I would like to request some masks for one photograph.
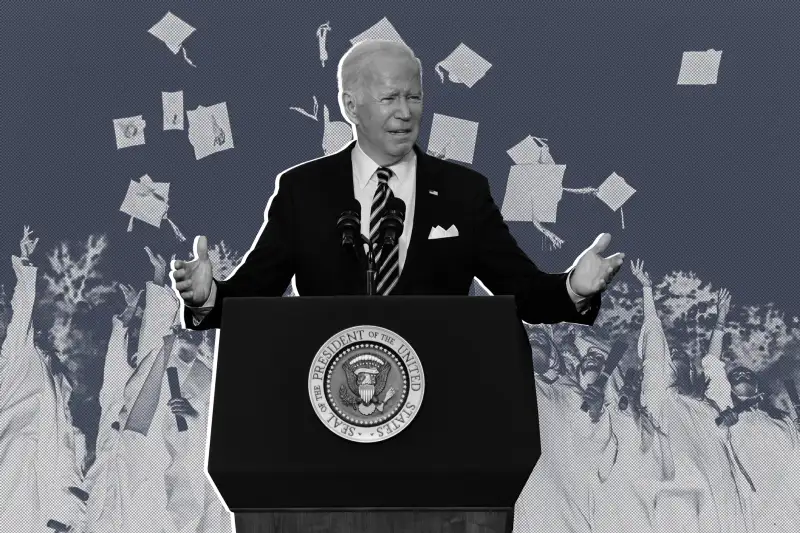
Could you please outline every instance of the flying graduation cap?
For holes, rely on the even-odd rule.
[[[543,226],[543,223],[555,223],[557,219],[557,209],[564,192],[583,194],[595,193],[595,188],[574,189],[562,187],[566,165],[554,163],[545,138],[529,136],[507,151],[516,164],[511,167],[501,213],[505,221],[518,221],[533,222],[536,227],[550,243],[551,248],[560,248],[565,241]]]
[[[169,194],[169,182],[154,182],[146,173],[138,182],[131,180],[125,197],[121,206],[120,211],[130,216],[127,232],[131,232],[133,228],[133,220],[138,219],[160,229],[161,220],[166,220],[171,226],[177,238],[181,241],[186,241],[185,237],[171,220],[167,217]]]
[[[385,17],[374,25],[350,40],[352,46],[359,42],[367,40],[382,40],[395,41],[405,44],[405,43],[397,31],[387,18]]]
[[[595,195],[604,203],[615,212],[620,209],[622,229],[625,229],[624,220],[624,214],[621,208],[636,191],[623,178],[614,172],[600,185]]]
[[[457,83],[462,83],[470,88],[483,77],[492,65],[486,60],[471,49],[462,42],[447,58],[436,64],[435,70],[444,84],[444,76],[442,69],[447,70],[449,82]]]
[[[147,32],[163,41],[173,54],[176,54],[183,49],[183,56],[186,62],[191,66],[196,67],[188,57],[185,49],[182,45],[183,41],[191,35],[196,29],[168,11],[161,20],[151,27]]]

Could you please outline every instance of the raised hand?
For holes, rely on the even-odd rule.
[[[723,288],[718,292],[717,299],[718,323],[724,323],[725,320],[730,309],[730,302],[731,298],[730,294],[728,290]]]
[[[20,241],[20,247],[21,253],[20,257],[23,259],[28,259],[38,244],[39,238],[31,240],[30,236],[32,233],[29,226],[25,225],[24,228],[24,233],[23,237]]]
[[[604,233],[599,235],[595,242],[576,259],[570,279],[571,286],[577,295],[586,297],[605,290],[623,263],[624,253],[617,253],[605,258],[599,255],[609,246],[611,238],[610,234]]]
[[[123,325],[127,326],[135,314],[139,300],[143,291],[141,290],[137,293],[133,287],[134,286],[127,285],[120,283],[119,287],[124,297],[126,304],[126,308],[119,317],[123,324]]]
[[[195,240],[194,260],[190,261],[173,260],[171,274],[173,281],[173,286],[179,293],[184,302],[191,307],[198,307],[205,303],[209,296],[211,291],[213,278],[211,262],[208,255],[207,240],[205,236],[198,236]]]
[[[159,254],[154,254],[148,246],[143,247],[148,255],[150,261],[154,268],[154,275],[153,279],[155,283],[159,285],[164,283],[164,279],[166,274],[166,260]]]
[[[641,283],[645,287],[651,287],[652,283],[648,273],[644,269],[643,261],[636,259],[631,265],[631,270],[634,275]]]

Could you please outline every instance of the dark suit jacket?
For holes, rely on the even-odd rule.
[[[492,198],[487,179],[476,171],[423,153],[415,146],[417,157],[415,209],[412,235],[401,275],[391,295],[467,295],[475,276],[495,295],[515,295],[519,317],[529,323],[571,322],[592,325],[600,307],[600,295],[593,296],[587,313],[578,313],[566,290],[566,273],[554,274],[541,272],[517,245]],[[297,292],[302,296],[350,295],[366,294],[366,269],[357,262],[353,251],[344,249],[336,225],[339,214],[354,202],[351,153],[356,141],[340,152],[300,165],[282,173],[276,181],[276,190],[268,207],[267,220],[253,248],[245,257],[244,262],[227,281],[217,281],[217,294],[214,308],[197,327],[193,323],[191,312],[184,306],[185,325],[192,329],[219,328],[224,298],[232,296],[281,296],[295,275]],[[447,229],[455,223],[459,237],[428,240],[431,228],[437,225]]]

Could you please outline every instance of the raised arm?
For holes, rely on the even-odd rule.
[[[672,382],[673,374],[670,358],[670,352],[661,321],[656,310],[651,280],[648,273],[644,269],[643,261],[637,260],[631,266],[633,274],[642,283],[642,301],[644,317],[638,342],[638,352],[642,362],[642,370],[643,374],[641,396],[641,404],[655,415],[659,410],[666,393]]]
[[[6,336],[0,349],[0,388],[6,383],[10,381],[17,372],[23,371],[30,362],[23,360],[23,354],[32,353],[24,348],[33,346],[34,333],[32,326],[32,315],[36,292],[36,285],[37,267],[30,265],[29,255],[34,250],[39,238],[30,240],[31,233],[29,227],[25,225],[24,236],[20,242],[21,256],[12,256],[12,264],[17,280],[11,302],[12,316],[7,328]],[[0,395],[0,410],[7,399]]]
[[[708,353],[702,358],[701,363],[704,372],[710,380],[706,396],[716,402],[721,410],[732,406],[731,387],[722,358],[722,349],[725,323],[730,306],[730,293],[725,289],[720,289],[717,298],[717,321],[711,337]]]
[[[122,314],[112,316],[112,329],[104,364],[103,382],[100,389],[99,400],[101,408],[101,415],[97,440],[97,451],[102,451],[116,430],[112,428],[112,424],[119,421],[119,414],[124,404],[124,391],[125,385],[133,370],[127,361],[129,339],[128,334],[129,325],[135,313],[138,302],[143,291],[136,292],[132,287],[120,284],[120,288],[126,301],[126,307]]]
[[[180,308],[180,303],[174,293],[169,287],[151,282],[146,282],[145,305],[141,326],[137,351],[138,355],[137,359],[141,361],[144,356],[155,348],[159,348],[163,343],[163,337],[169,334],[173,325],[177,322],[177,314]]]

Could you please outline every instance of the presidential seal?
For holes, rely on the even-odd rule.
[[[315,355],[309,374],[309,396],[316,414],[329,429],[341,437],[358,442],[377,442],[398,434],[413,420],[420,408],[425,382],[421,364],[413,348],[399,335],[382,327],[365,325],[348,328],[331,337]]]

